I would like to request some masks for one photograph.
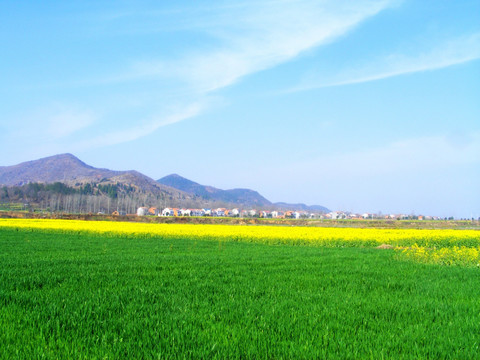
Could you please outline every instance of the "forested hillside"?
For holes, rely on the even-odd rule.
[[[138,206],[155,206],[160,207],[172,202],[181,203],[189,203],[188,199],[182,198],[175,199],[164,193],[155,194],[136,188],[133,186],[120,183],[113,184],[109,183],[91,183],[79,184],[76,186],[70,186],[60,182],[50,183],[51,184],[36,183],[32,183],[20,186],[2,187],[0,194],[0,202],[5,203],[21,203],[28,208],[54,212],[59,211],[63,211],[71,213],[95,213],[100,212],[109,213],[116,211],[127,214],[134,214]]]

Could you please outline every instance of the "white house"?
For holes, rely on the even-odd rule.
[[[176,214],[176,213],[175,209],[171,208],[166,208],[162,210],[161,215],[162,216],[175,216]],[[160,214],[159,215],[160,217]]]
[[[204,216],[205,214],[204,210],[202,209],[189,209],[191,213],[190,215],[193,216]]]
[[[266,216],[266,211],[264,211],[260,210],[259,212],[258,210],[258,216],[262,218],[265,218]]]
[[[179,210],[179,215],[184,216],[191,216],[191,212],[192,213],[190,209],[183,209],[183,208]]]
[[[137,216],[146,216],[148,213],[148,208],[146,207],[139,207],[137,210]]]
[[[339,211],[340,212],[332,212],[331,215],[331,219],[335,220],[338,219],[346,219],[348,215],[343,212]]]
[[[216,209],[212,212],[213,217],[214,216],[217,216],[222,217],[220,216],[225,216],[226,212],[226,209],[224,208],[218,208]]]
[[[236,208],[229,211],[229,216],[234,217],[238,217],[240,213],[238,209]]]

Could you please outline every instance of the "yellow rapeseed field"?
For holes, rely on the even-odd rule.
[[[442,246],[446,247],[457,246],[480,246],[480,231],[472,230],[428,230],[406,229],[346,228],[303,227],[287,226],[256,226],[222,225],[168,224],[156,224],[121,222],[68,220],[32,219],[0,219],[0,227],[63,231],[70,232],[87,232],[115,236],[168,237],[193,237],[205,239],[217,239],[272,243],[298,243],[327,246],[330,244],[334,246],[374,246],[382,244],[390,244],[394,246],[410,246],[415,244],[427,247]]]
[[[206,240],[255,242],[270,244],[296,244],[333,247],[373,247],[383,244],[389,244],[397,248],[398,252],[406,257],[417,261],[447,264],[480,264],[480,231],[474,230],[459,230],[437,229],[433,230],[415,229],[337,228],[278,226],[205,225],[185,224],[154,224],[123,222],[38,219],[0,219],[0,227],[15,228],[29,230],[71,232],[86,232],[111,237],[119,236],[124,237],[163,237],[174,238],[185,237]]]

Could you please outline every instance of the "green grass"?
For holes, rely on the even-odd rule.
[[[356,359],[360,358],[473,359],[480,353],[480,273],[478,269],[417,264],[397,260],[394,252],[389,250],[350,248],[339,249],[171,239],[141,239],[103,238],[98,236],[29,232],[0,229],[0,357],[33,359],[48,358],[117,358],[321,358]]]

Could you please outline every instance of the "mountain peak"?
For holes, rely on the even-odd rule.
[[[76,164],[83,167],[93,168],[92,166],[88,165],[72,154],[70,153],[62,153],[64,154],[59,154],[37,160],[35,161],[45,161],[43,162],[50,161],[55,161],[59,163],[63,162],[65,163],[69,163]]]
[[[65,158],[74,159],[80,161],[77,157],[70,153],[61,153],[63,154],[59,154],[51,156],[49,157],[53,158]]]
[[[194,193],[197,188],[203,186],[199,184],[183,177],[177,174],[170,174],[156,181],[158,182],[158,183],[179,189],[187,192]]]
[[[11,166],[7,166],[0,168],[0,184],[7,185],[20,185],[31,182],[37,182],[46,183],[58,181],[65,181],[78,180],[94,176],[99,177],[106,177],[119,172],[116,172],[104,169],[97,169],[86,164],[70,153],[65,153],[25,162]]]

